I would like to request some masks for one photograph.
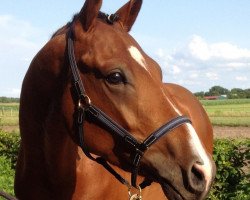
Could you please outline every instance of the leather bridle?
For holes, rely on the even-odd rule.
[[[74,85],[75,90],[77,94],[78,102],[76,113],[77,118],[78,144],[81,148],[86,156],[92,160],[100,164],[118,179],[122,183],[130,187],[129,182],[122,177],[116,172],[113,169],[107,162],[104,158],[100,157],[93,157],[90,153],[84,141],[84,127],[83,129],[84,122],[87,117],[93,119],[94,123],[102,126],[100,127],[105,127],[108,131],[120,139],[123,143],[131,152],[130,157],[132,162],[131,167],[131,186],[138,188],[137,181],[137,177],[139,169],[141,159],[146,150],[158,140],[172,130],[180,126],[185,123],[191,123],[190,119],[184,116],[179,116],[171,120],[152,133],[142,142],[139,141],[135,138],[126,130],[107,115],[101,110],[97,107],[91,103],[90,97],[87,95],[79,73],[75,57],[74,48],[74,38],[72,25],[71,25],[68,32],[67,37],[67,47],[70,67],[72,72]],[[151,184],[152,181],[146,178],[140,185],[140,188],[143,188]]]

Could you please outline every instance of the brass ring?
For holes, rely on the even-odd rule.
[[[86,95],[85,96],[84,94],[83,99],[79,99],[78,102],[78,107],[80,108],[89,106],[91,103],[91,102],[90,98]]]
[[[136,188],[138,191],[138,193],[132,194],[131,191],[131,187],[128,187],[128,190],[129,200],[142,200],[142,190],[140,186],[137,186]]]
[[[84,95],[85,104],[88,105],[92,104],[91,103],[91,101],[88,95]]]

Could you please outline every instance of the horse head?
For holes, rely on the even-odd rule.
[[[130,134],[140,144],[153,133],[161,134],[161,138],[145,149],[140,155],[140,166],[138,173],[151,181],[159,183],[168,199],[203,199],[209,190],[214,177],[215,170],[214,163],[211,156],[212,152],[212,136],[211,127],[202,109],[197,116],[192,112],[196,105],[189,105],[194,107],[190,108],[182,95],[182,91],[178,94],[168,89],[162,81],[162,72],[160,66],[151,58],[147,55],[129,33],[141,8],[142,0],[131,0],[117,11],[114,15],[109,16],[100,12],[102,0],[86,0],[82,9],[70,23],[55,33],[51,40],[64,43],[59,47],[66,49],[53,64],[58,65],[56,71],[62,68],[58,63],[62,62],[69,69],[67,49],[71,47],[65,43],[65,38],[72,34],[73,46],[73,62],[76,63],[80,81],[84,87],[85,98],[79,100],[77,94],[79,88],[74,86],[72,73],[64,70],[68,75],[62,77],[68,81],[59,87],[63,90],[57,93],[60,95],[60,111],[65,122],[66,129],[77,145],[80,138],[75,134],[76,129],[74,121],[74,117],[78,104],[92,104]],[[131,150],[126,143],[123,143],[119,137],[104,126],[90,117],[86,116],[83,129],[85,145],[90,153],[100,156],[123,170],[131,172],[133,168],[131,161]],[[193,123],[186,121],[172,129],[165,127],[173,120],[187,114]],[[47,46],[48,52],[52,52]],[[53,53],[60,50],[55,49]],[[48,59],[44,55],[44,60]],[[168,134],[163,133],[168,130]]]
[[[139,141],[143,141],[150,134],[167,122],[183,114],[177,105],[175,101],[164,87],[162,80],[162,73],[158,64],[146,54],[128,32],[129,32],[139,12],[143,0],[131,0],[121,8],[113,16],[102,16],[99,11],[102,0],[91,1],[87,0],[80,13],[72,23],[74,34],[74,47],[81,79],[88,95],[93,103],[130,133]],[[171,131],[171,133],[163,137],[148,149],[141,160],[140,174],[153,180],[160,183],[167,196],[174,199],[201,199],[208,191],[214,176],[214,165],[211,157],[211,153],[205,145],[206,141],[201,141],[197,132],[194,128],[192,124],[186,123]],[[129,162],[129,154],[126,148],[115,135],[110,134],[106,129],[96,125],[96,123],[86,123],[85,130],[86,144],[92,153],[100,155],[112,163],[126,170],[130,170]]]

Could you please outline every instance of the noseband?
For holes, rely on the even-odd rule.
[[[135,138],[131,134],[102,111],[99,108],[92,104],[90,99],[86,92],[80,76],[75,57],[74,48],[74,43],[72,25],[69,29],[67,37],[67,46],[68,52],[69,62],[73,77],[74,87],[76,91],[78,99],[77,111],[76,112],[77,120],[79,145],[87,157],[95,161],[100,164],[119,180],[122,183],[130,187],[129,182],[122,177],[116,172],[114,171],[104,158],[100,157],[94,158],[90,153],[84,141],[84,132],[83,128],[85,117],[93,118],[93,122],[104,127],[112,134],[119,138],[123,142],[124,146],[130,150],[131,166],[131,186],[138,188],[137,181],[137,177],[139,169],[141,159],[146,150],[158,140],[172,130],[180,126],[185,123],[191,123],[190,119],[184,116],[179,116],[175,118],[168,122],[152,133],[142,142],[139,141]],[[146,178],[140,185],[140,188],[144,188],[149,185],[150,185],[152,181]]]

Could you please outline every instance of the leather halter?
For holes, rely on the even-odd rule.
[[[122,177],[116,172],[112,168],[107,162],[104,158],[100,157],[94,158],[90,153],[87,147],[84,142],[84,132],[83,127],[85,119],[85,116],[89,118],[93,119],[93,122],[104,127],[112,134],[119,138],[123,143],[131,152],[130,156],[131,160],[131,186],[138,188],[137,181],[136,182],[139,169],[141,159],[146,150],[158,140],[172,130],[180,126],[185,123],[191,123],[190,119],[184,116],[179,116],[171,120],[152,133],[142,142],[139,141],[135,138],[131,134],[102,111],[99,108],[92,104],[90,99],[87,95],[80,76],[75,57],[74,48],[74,43],[72,25],[71,25],[68,32],[67,39],[67,45],[69,60],[69,62],[73,77],[74,87],[77,93],[78,101],[77,120],[79,145],[83,151],[86,156],[100,164],[119,180],[122,183],[130,187],[129,182]],[[143,188],[151,184],[152,181],[146,178],[140,185],[140,188]]]

